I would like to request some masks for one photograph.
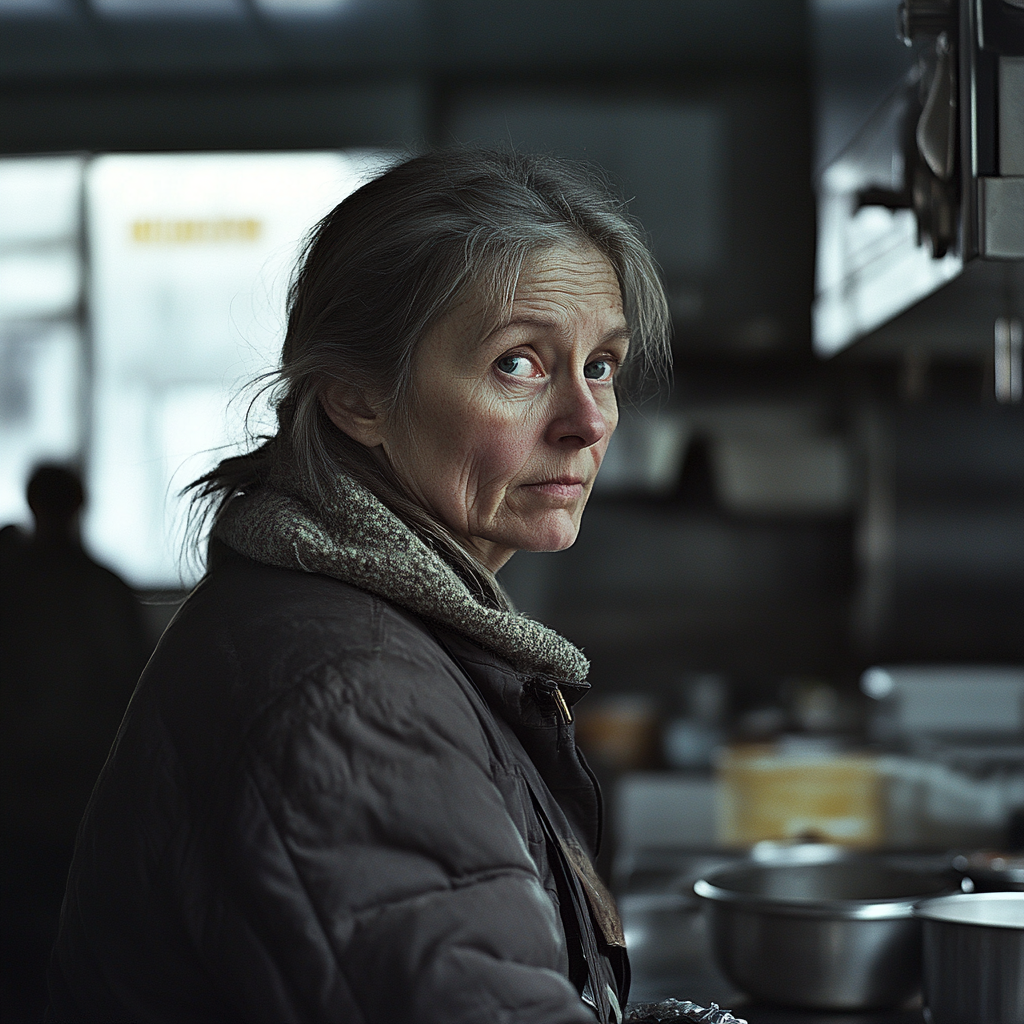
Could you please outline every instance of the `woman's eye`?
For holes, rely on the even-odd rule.
[[[504,373],[513,376],[523,377],[532,375],[534,370],[533,362],[525,356],[519,355],[507,355],[498,359],[496,363],[497,368]]]
[[[584,376],[588,379],[600,382],[609,380],[614,376],[615,366],[611,360],[602,359],[596,360],[586,365],[584,369]]]

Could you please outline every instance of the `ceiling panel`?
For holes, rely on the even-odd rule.
[[[100,36],[73,0],[0,0],[0,79],[57,78],[100,72],[110,65],[110,56]]]

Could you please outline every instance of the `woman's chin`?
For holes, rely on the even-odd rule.
[[[517,539],[519,543],[512,545],[518,550],[537,552],[552,552],[564,550],[572,546],[576,541],[579,529],[578,524],[568,512],[560,510],[542,517],[535,523],[530,523]]]

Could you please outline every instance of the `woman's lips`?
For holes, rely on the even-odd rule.
[[[570,477],[560,477],[525,485],[526,490],[552,498],[567,500],[575,500],[583,496],[584,488],[583,482],[578,478]]]

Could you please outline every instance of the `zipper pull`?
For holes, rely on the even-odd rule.
[[[565,724],[572,724],[573,718],[570,709],[559,687],[555,683],[554,690],[554,698],[560,714]]]

